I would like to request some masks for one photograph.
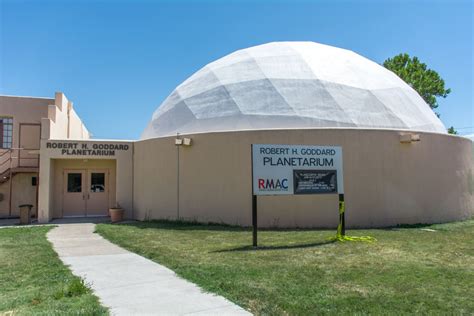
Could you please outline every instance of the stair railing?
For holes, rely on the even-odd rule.
[[[7,178],[9,182],[9,218],[12,214],[12,198],[13,180],[12,182],[14,168],[21,167],[21,160],[25,159],[28,160],[36,160],[36,164],[22,167],[39,167],[39,153],[37,157],[21,157],[20,152],[25,148],[4,148],[0,155],[0,182],[4,182]],[[13,156],[14,151],[18,151],[18,156]]]

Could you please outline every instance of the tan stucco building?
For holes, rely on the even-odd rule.
[[[2,149],[3,179],[0,188],[2,196],[0,217],[18,216],[18,206],[25,203],[34,205],[33,212],[40,222],[47,222],[54,218],[96,216],[108,216],[108,209],[119,204],[126,212],[126,217],[140,220],[151,219],[180,219],[233,224],[251,226],[251,144],[289,144],[342,146],[343,152],[347,223],[348,227],[375,227],[402,224],[443,222],[465,219],[472,216],[474,199],[472,173],[473,150],[471,140],[461,137],[435,133],[394,130],[350,128],[256,130],[252,131],[228,131],[188,134],[177,137],[191,140],[190,146],[176,146],[176,135],[136,141],[90,140],[88,131],[75,113],[72,105],[61,92],[53,99],[0,96],[1,119],[13,118],[12,128],[2,126],[2,131],[12,129],[11,146]],[[337,195],[305,195],[301,196],[259,196],[259,227],[333,227],[337,225]],[[417,141],[406,141],[407,136],[417,135]]]
[[[141,220],[152,219],[180,219],[250,226],[252,222],[252,169],[251,146],[257,144],[337,146],[342,152],[347,227],[380,227],[400,224],[433,223],[467,219],[474,215],[473,147],[470,139],[447,134],[444,126],[417,93],[392,73],[354,53],[313,43],[273,43],[235,52],[206,66],[176,88],[153,115],[140,141],[93,140],[63,93],[56,93],[55,99],[0,96],[0,128],[2,144],[0,151],[0,217],[17,216],[19,204],[32,204],[39,222],[47,222],[55,218],[94,216],[108,216],[108,209],[118,205],[124,209],[126,218]],[[333,194],[258,196],[258,221],[260,227],[336,227],[338,220],[338,194]]]
[[[0,218],[19,217],[19,206],[23,204],[33,204],[32,214],[42,222],[47,222],[53,218],[95,216],[108,216],[108,208],[118,204],[125,209],[127,218],[132,218],[132,162],[133,144],[129,142],[90,140],[90,134],[75,111],[72,104],[63,93],[57,92],[54,98],[0,96],[0,130],[2,142],[0,148]]]
[[[38,202],[38,177],[40,161],[40,147],[42,139],[89,139],[89,133],[75,111],[71,102],[61,93],[56,93],[54,98],[23,97],[11,96],[0,96],[0,217],[18,216],[19,212],[18,206],[22,204],[34,204],[33,212],[36,214]]]

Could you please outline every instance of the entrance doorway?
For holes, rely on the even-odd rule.
[[[108,216],[109,188],[109,169],[64,169],[63,190],[63,217]]]

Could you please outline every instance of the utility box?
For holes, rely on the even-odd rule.
[[[27,225],[31,223],[31,212],[33,205],[29,204],[24,204],[19,206],[20,210],[20,225]]]

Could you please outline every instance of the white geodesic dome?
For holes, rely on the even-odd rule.
[[[180,134],[219,131],[290,128],[316,128],[337,127],[402,129],[446,133],[445,127],[425,102],[410,86],[389,70],[351,51],[312,42],[274,42],[237,51],[207,65],[194,74],[177,87],[157,109],[142,135],[142,139]]]

